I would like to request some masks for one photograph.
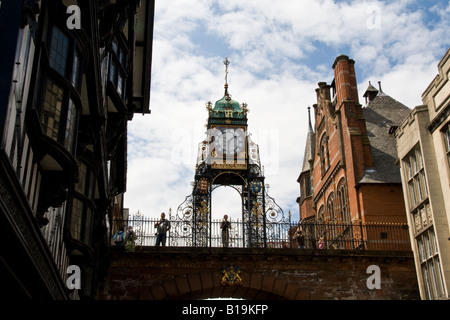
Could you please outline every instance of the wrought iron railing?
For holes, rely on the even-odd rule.
[[[320,222],[316,221],[298,224],[285,219],[283,222],[266,220],[265,243],[253,243],[253,247],[278,248],[297,248],[301,246],[307,249],[330,249],[353,250],[382,250],[407,251],[411,250],[408,228],[407,224],[397,223],[352,223]],[[148,218],[140,216],[127,220],[115,220],[116,225],[125,227],[132,226],[136,236],[135,245],[140,246],[154,246],[156,239],[156,230],[155,225],[160,219]],[[192,220],[170,220],[171,227],[167,234],[166,246],[187,247],[193,246],[192,229]],[[228,247],[235,248],[243,248],[245,243],[244,223],[240,220],[231,220],[231,228],[229,232],[229,240]],[[221,220],[213,220],[209,222],[210,234],[209,243],[205,246],[214,247],[223,247],[220,225]],[[295,230],[302,230],[303,240],[299,242],[295,236]]]
[[[410,239],[409,236],[408,225],[404,223],[385,223],[381,222],[371,223],[365,223],[357,222],[349,223],[327,222],[319,222],[315,221],[301,224],[301,229],[304,236],[304,242],[305,248],[319,249],[323,248],[328,249],[367,250],[382,250],[405,251],[411,251]]]

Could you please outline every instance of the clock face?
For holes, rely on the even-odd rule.
[[[245,149],[245,132],[242,128],[226,127],[217,127],[213,129],[212,136],[212,144],[215,149],[217,153],[224,155],[229,156],[237,155]]]

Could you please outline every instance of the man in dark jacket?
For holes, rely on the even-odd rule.
[[[167,233],[167,232],[170,228],[170,221],[166,219],[165,218],[165,213],[163,212],[162,211],[160,221],[154,224],[157,231],[156,237],[156,241],[155,246],[159,246],[161,245],[164,247],[166,243]]]

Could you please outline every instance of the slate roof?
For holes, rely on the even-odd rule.
[[[373,168],[366,170],[365,174],[360,181],[360,183],[401,183],[400,169],[396,162],[398,158],[395,138],[394,135],[389,133],[390,127],[398,127],[406,117],[410,114],[412,110],[391,97],[380,91],[377,95],[363,110],[363,114],[366,120],[366,126],[371,147],[373,162]]]

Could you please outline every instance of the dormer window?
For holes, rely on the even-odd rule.
[[[378,94],[379,90],[372,86],[371,82],[369,80],[369,84],[368,87],[365,92],[363,96],[365,99],[365,104],[366,106],[375,99]]]

